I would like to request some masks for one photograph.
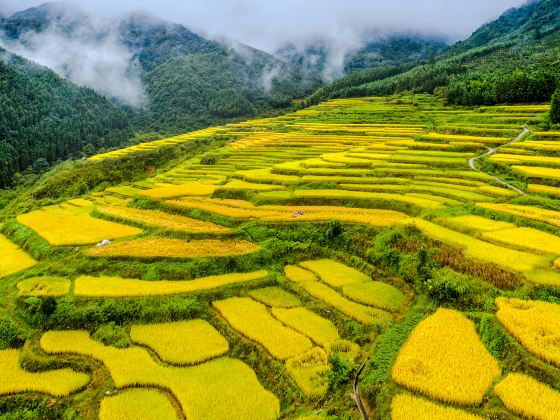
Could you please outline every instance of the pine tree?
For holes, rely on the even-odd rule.
[[[550,115],[550,119],[551,123],[556,124],[560,124],[560,88],[555,91],[555,92],[552,97],[551,104]]]

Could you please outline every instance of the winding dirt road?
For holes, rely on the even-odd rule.
[[[356,374],[353,383],[353,396],[356,403],[361,414],[362,420],[369,420],[364,406],[361,399],[359,391],[359,377],[363,370],[368,360],[367,358],[362,364]]]
[[[523,127],[523,131],[512,141],[494,148],[488,148],[487,152],[481,155],[469,159],[469,165],[471,169],[477,172],[486,173],[476,168],[475,163],[478,159],[495,154],[498,151],[503,148],[511,145],[522,140],[525,135],[529,132],[529,128]],[[499,183],[523,196],[527,195],[525,192],[493,175],[492,177],[495,181]]]

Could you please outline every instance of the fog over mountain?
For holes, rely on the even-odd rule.
[[[225,36],[266,51],[271,52],[289,42],[296,43],[309,39],[329,39],[350,45],[360,41],[363,34],[377,31],[381,33],[410,32],[445,35],[454,40],[465,38],[482,24],[499,16],[506,9],[523,4],[527,0],[474,0],[467,2],[460,2],[444,0],[431,0],[420,2],[413,0],[396,0],[389,2],[374,0],[308,0],[304,2],[297,0],[285,0],[281,2],[271,2],[267,0],[190,0],[186,1],[166,0],[111,1],[107,0],[73,0],[81,8],[99,16],[108,16],[138,10],[145,10],[164,19],[183,24],[194,30],[210,36]],[[0,13],[7,14],[44,3],[40,0],[3,0],[0,5]]]
[[[368,44],[398,34],[421,39],[418,54],[409,58],[417,60],[450,42],[464,38],[483,23],[499,15],[504,9],[524,3],[524,0],[476,0],[461,3],[435,0],[420,3],[410,0],[396,0],[389,3],[380,1],[352,0],[344,2],[331,0],[310,0],[303,3],[293,0],[274,2],[253,0],[171,1],[127,1],[84,0],[49,4],[50,16],[47,26],[36,29],[27,25],[25,32],[9,36],[0,34],[0,46],[50,68],[69,80],[136,107],[146,105],[146,97],[135,49],[123,44],[119,26],[132,15],[158,24],[179,23],[208,39],[217,41],[229,49],[233,48],[241,57],[246,55],[244,44],[280,55],[285,60],[310,68],[309,59],[312,63],[318,59],[308,52],[321,48],[322,54],[318,57],[323,62],[314,69],[326,82],[340,76],[348,65],[349,54],[358,53],[368,61],[378,55],[378,49],[363,50]],[[0,14],[9,16],[26,8],[41,5],[42,1],[22,0],[3,0],[0,6]],[[259,77],[263,85],[269,91],[273,79],[282,76],[278,66],[273,66]],[[436,47],[428,48],[422,46],[423,36]],[[33,18],[33,11],[27,10],[25,19]]]

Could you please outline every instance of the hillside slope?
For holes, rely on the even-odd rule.
[[[25,56],[42,58],[44,49],[50,46],[49,41],[58,45],[83,46],[77,49],[89,50],[96,59],[106,53],[129,57],[127,62],[118,61],[124,67],[119,75],[121,80],[132,83],[139,91],[132,104],[139,108],[140,115],[135,122],[140,130],[154,130],[164,133],[177,133],[223,122],[228,118],[240,118],[288,106],[294,98],[303,97],[319,86],[319,79],[301,72],[298,66],[286,63],[267,53],[236,43],[221,43],[203,38],[181,25],[170,23],[145,13],[136,12],[107,21],[100,21],[65,3],[48,3],[41,6],[16,13],[0,22],[3,43]],[[85,70],[73,68],[75,57],[61,57],[57,65],[59,74],[71,80],[81,76]],[[219,62],[220,73],[214,72],[215,87],[210,86],[205,79],[209,53]],[[169,78],[169,70],[176,71],[178,63],[187,63],[193,71],[188,77]],[[77,80],[97,90],[108,88],[111,97],[111,87],[104,84],[101,75],[85,80]],[[196,101],[205,106],[193,107],[191,96],[195,90],[197,94]],[[113,71],[109,64],[100,70],[92,69],[98,73]],[[126,93],[114,97],[127,101]],[[247,101],[253,102],[252,108],[245,105]],[[91,60],[86,54],[83,60]],[[207,108],[213,102],[212,111]]]
[[[321,74],[325,77],[338,77],[342,75],[365,69],[423,61],[441,53],[449,44],[441,37],[416,34],[402,34],[396,33],[383,36],[370,36],[371,40],[366,40],[362,46],[346,50],[338,48],[325,41],[320,41],[299,46],[289,44],[277,50],[276,54],[287,61],[300,66],[309,73]]]
[[[36,163],[34,170],[40,172],[59,159],[67,159],[71,157],[80,157],[83,150],[92,153],[96,150],[124,145],[131,135],[127,113],[90,89],[77,86],[61,78],[51,71],[12,54],[0,48],[0,188],[10,186],[14,173],[26,170]]]
[[[311,103],[327,98],[399,93],[404,91],[432,93],[436,91],[450,103],[468,105],[548,101],[557,86],[560,72],[560,0],[539,0],[509,11],[496,20],[481,27],[471,37],[448,48],[435,63],[421,65],[413,68],[408,67],[376,69],[356,73],[336,81],[332,86],[319,90],[311,99]]]

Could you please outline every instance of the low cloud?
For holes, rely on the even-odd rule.
[[[68,2],[86,11],[92,20],[103,23],[107,35],[99,39],[68,39],[53,29],[39,35],[31,33],[27,35],[24,43],[7,43],[6,48],[49,67],[73,81],[136,106],[144,104],[145,96],[132,53],[120,44],[117,37],[111,34],[111,26],[106,22],[115,22],[115,17],[137,10],[143,10],[172,22],[179,23],[208,38],[223,40],[230,39],[229,46],[250,61],[252,50],[241,47],[240,42],[271,53],[289,44],[302,52],[306,45],[323,44],[328,57],[322,75],[325,80],[331,80],[341,73],[347,54],[358,49],[374,37],[381,38],[391,34],[408,33],[432,36],[453,41],[466,38],[482,24],[497,17],[509,8],[523,5],[528,0],[473,0],[466,2],[443,0],[428,0],[421,2],[414,0],[284,0],[280,2],[265,0],[192,0],[181,2],[174,0],[139,0],[133,1],[95,0],[72,0]],[[9,14],[28,7],[40,5],[44,0],[1,0],[0,13]],[[263,86],[268,87],[280,72],[274,68],[267,71],[262,79]]]
[[[40,33],[32,31],[26,32],[16,42],[6,37],[0,38],[0,45],[10,51],[51,69],[63,77],[77,84],[91,88],[99,93],[135,107],[142,107],[146,102],[146,97],[138,69],[138,64],[131,51],[121,44],[115,31],[95,27],[96,32],[104,35],[98,37],[92,36],[92,22],[86,22],[83,30],[78,30],[69,35],[61,30],[59,26],[52,26],[47,30]]]

